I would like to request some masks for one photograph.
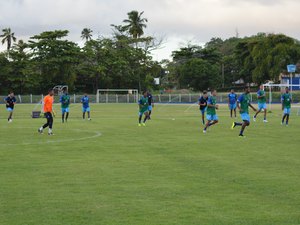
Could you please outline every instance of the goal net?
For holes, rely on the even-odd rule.
[[[139,95],[137,89],[99,89],[97,90],[96,101],[98,103],[134,103],[138,102]]]
[[[267,94],[268,102],[268,107],[270,111],[272,108],[272,104],[276,104],[281,103],[281,95],[285,92],[285,88],[288,87],[293,98],[293,103],[296,105],[293,105],[297,108],[300,108],[299,101],[300,91],[300,84],[288,84],[290,83],[282,84],[272,84],[268,83],[263,85],[265,90]],[[299,109],[297,113],[298,115],[299,113]]]
[[[63,94],[65,92],[69,93],[68,92],[68,86],[66,85],[57,85],[53,87],[54,94],[59,96]]]

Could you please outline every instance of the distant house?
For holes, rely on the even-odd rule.
[[[296,85],[300,85],[300,74],[294,74],[292,78],[291,79],[290,75],[284,74],[280,74],[280,83],[282,84],[291,85],[289,84]],[[291,88],[294,90],[300,90],[300,86],[296,86]]]

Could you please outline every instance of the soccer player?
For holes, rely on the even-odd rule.
[[[149,104],[148,97],[147,98],[148,94],[147,91],[144,91],[142,96],[138,103],[139,103],[139,122],[138,126],[142,126],[141,125],[145,126],[145,123],[149,116],[148,112],[148,108]],[[142,117],[144,113],[144,118],[143,123],[141,123]]]
[[[14,106],[16,103],[16,98],[14,97],[14,93],[11,91],[9,95],[5,98],[6,106],[7,111],[9,112],[8,121],[9,123],[12,122],[12,118],[14,107]]]
[[[88,115],[88,120],[91,120],[90,115],[89,99],[88,95],[85,93],[81,100],[82,105],[83,119],[85,119],[85,114],[87,111]]]
[[[281,124],[283,125],[284,123],[285,118],[286,120],[286,126],[288,126],[289,118],[291,107],[292,98],[290,93],[289,92],[289,88],[287,87],[285,88],[285,92],[286,93],[282,94],[281,99],[282,105],[283,115]]]
[[[207,92],[208,91],[204,90],[202,95],[198,100],[199,110],[201,111],[202,119],[202,123],[204,126],[205,122],[205,118],[204,120],[205,112],[207,107],[207,103],[208,97]]]
[[[240,112],[241,118],[243,121],[242,123],[234,122],[233,121],[232,128],[232,129],[237,126],[242,126],[240,131],[239,136],[241,137],[245,136],[243,134],[245,128],[250,125],[249,107],[250,106],[254,111],[258,111],[251,105],[250,100],[250,94],[249,96],[250,91],[250,87],[246,87],[245,90],[245,92],[238,98],[237,103],[237,108],[238,108]]]
[[[258,110],[254,116],[253,117],[253,121],[256,121],[256,117],[263,109],[264,113],[264,117],[263,122],[268,122],[266,118],[267,111],[266,98],[266,97],[263,85],[260,85],[260,88],[258,92],[257,91],[258,105]]]
[[[208,127],[209,127],[217,123],[218,123],[218,117],[216,113],[216,109],[218,109],[218,104],[217,106],[216,101],[217,92],[216,90],[212,90],[211,94],[212,94],[209,98],[208,96],[207,105],[207,122],[205,128],[203,129],[203,133],[206,133]]]
[[[232,88],[231,91],[228,95],[228,104],[230,111],[230,115],[232,119],[233,115],[233,110],[234,112],[234,117],[236,117],[236,109],[237,105],[236,104],[237,100],[237,96]]]
[[[42,126],[38,129],[38,132],[42,134],[44,129],[49,126],[48,133],[48,135],[53,135],[52,129],[53,125],[53,115],[52,117],[53,109],[54,97],[54,93],[53,89],[51,89],[48,91],[48,95],[45,96],[43,102],[44,106],[43,107],[44,115],[47,120],[47,122]]]
[[[154,106],[154,102],[152,94],[151,94],[149,91],[147,96],[148,98],[148,115],[149,113],[148,117],[149,121],[151,119],[150,116],[152,112],[152,110]]]
[[[60,97],[61,108],[62,112],[62,122],[63,124],[65,120],[67,123],[67,120],[69,115],[69,111],[70,97],[67,92],[63,92],[65,93]]]

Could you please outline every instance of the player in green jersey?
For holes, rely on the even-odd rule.
[[[266,95],[264,90],[264,86],[262,85],[260,85],[260,88],[258,92],[257,91],[258,107],[258,111],[256,113],[253,117],[253,121],[256,121],[256,117],[263,109],[264,114],[264,118],[263,122],[268,122],[266,118],[267,110],[266,99]]]
[[[63,92],[65,93],[60,97],[61,106],[62,114],[62,122],[63,124],[65,120],[67,122],[69,114],[69,107],[70,101],[70,97],[67,92]],[[65,116],[66,114],[66,118]]]
[[[238,98],[237,102],[237,106],[240,112],[241,118],[243,121],[242,123],[234,122],[233,121],[232,128],[232,129],[237,126],[242,126],[240,132],[239,136],[243,137],[244,136],[243,133],[245,128],[250,125],[249,107],[250,106],[254,111],[258,111],[251,105],[250,100],[250,87],[246,87],[245,90],[245,92]]]
[[[143,126],[141,125],[145,126],[145,123],[149,116],[148,109],[149,103],[148,99],[147,95],[148,97],[148,92],[146,91],[144,91],[142,96],[138,103],[139,103],[139,122],[138,126]],[[142,117],[144,113],[144,118],[143,123],[141,123]]]
[[[206,133],[208,127],[209,127],[217,123],[218,123],[218,117],[216,113],[216,109],[218,109],[218,104],[217,106],[216,101],[217,92],[216,90],[212,90],[211,94],[213,94],[208,98],[207,103],[207,122],[205,128],[203,129],[203,133]]]
[[[291,110],[291,106],[292,98],[290,93],[289,92],[289,88],[287,87],[285,88],[285,92],[286,93],[282,94],[281,99],[282,105],[283,115],[281,124],[283,125],[284,123],[285,118],[286,120],[286,126],[288,126],[290,112]]]

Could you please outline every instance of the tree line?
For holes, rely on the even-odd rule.
[[[211,88],[231,88],[237,81],[242,79],[246,83],[262,83],[268,80],[279,82],[279,73],[286,73],[286,64],[297,64],[299,69],[300,53],[300,42],[283,34],[272,34],[260,33],[254,36],[241,38],[235,37],[224,40],[220,38],[213,38],[203,46],[190,44],[173,51],[171,60],[154,61],[151,55],[151,51],[161,46],[161,41],[151,36],[145,36],[144,31],[147,27],[148,20],[143,17],[143,12],[131,11],[121,25],[111,25],[113,31],[111,37],[101,37],[93,38],[93,31],[88,28],[84,28],[81,33],[81,38],[86,41],[83,47],[67,39],[69,31],[65,30],[46,31],[30,37],[29,41],[18,40],[10,28],[3,29],[0,36],[2,44],[6,44],[7,49],[0,53],[0,92],[5,95],[10,89],[20,94],[31,93],[35,94],[44,93],[47,89],[59,84],[68,85],[70,93],[81,92],[96,93],[96,89],[117,88],[135,88],[140,90],[147,89],[153,90],[174,88],[181,89],[189,89],[195,91]],[[154,78],[161,78],[161,84],[157,86],[154,82]]]

